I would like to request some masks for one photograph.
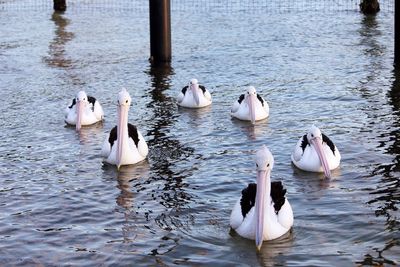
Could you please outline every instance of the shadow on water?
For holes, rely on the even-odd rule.
[[[400,134],[399,130],[400,122],[400,70],[394,70],[392,87],[388,92],[388,103],[392,108],[392,124],[385,128],[379,128],[378,139],[385,137],[385,141],[380,141],[377,149],[384,147],[384,153],[394,156],[392,163],[380,163],[372,171],[369,176],[380,178],[375,188],[368,189],[369,193],[373,198],[366,204],[374,204],[379,207],[374,211],[377,217],[381,216],[386,218],[386,236],[382,248],[374,247],[373,249],[378,255],[365,254],[363,260],[356,263],[364,265],[381,265],[385,264],[394,265],[398,264],[397,260],[390,259],[383,255],[385,251],[393,251],[398,250],[400,243],[400,224],[397,204],[398,205],[400,201],[400,177],[399,173],[400,169]],[[377,38],[381,34],[378,23],[375,15],[363,16],[362,29],[359,31],[362,38],[362,44],[366,46],[364,52],[368,59],[368,69],[371,74],[366,77],[366,81],[361,82],[360,92],[368,101],[379,89],[379,80],[383,66],[382,60],[380,57],[385,51],[385,46],[378,43]],[[385,117],[389,115],[380,112],[381,103],[377,102],[374,106],[372,111],[370,110],[368,115],[372,120],[371,124],[374,124],[376,120],[383,120],[380,116]],[[390,132],[381,132],[386,130]],[[371,125],[372,130],[374,125]]]

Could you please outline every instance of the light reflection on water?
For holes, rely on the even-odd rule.
[[[113,265],[200,265],[323,266],[361,264],[399,264],[399,150],[398,146],[399,106],[399,73],[392,70],[392,14],[384,12],[375,17],[367,17],[355,12],[338,13],[335,21],[329,11],[274,14],[247,13],[227,14],[215,12],[209,14],[177,11],[173,13],[174,59],[171,66],[155,66],[147,63],[148,35],[147,14],[119,11],[118,16],[75,9],[64,14],[26,11],[23,16],[18,12],[3,10],[0,19],[1,98],[0,117],[0,137],[4,145],[0,146],[0,238],[2,263],[12,265]],[[276,160],[272,179],[280,179],[286,185],[295,216],[295,224],[290,234],[278,240],[265,243],[260,253],[255,252],[254,242],[239,237],[228,228],[230,211],[245,184],[255,181],[253,154],[262,143],[269,146]],[[116,122],[115,96],[123,85],[127,88],[134,100],[128,119],[137,126],[147,140],[150,150],[148,159],[135,166],[122,167],[120,172],[101,161],[100,150],[106,135]],[[321,175],[300,171],[290,164],[290,152],[297,140],[311,123],[316,123],[335,141],[343,156],[340,168],[332,172],[335,179],[330,181],[321,180]],[[79,135],[73,127],[64,126],[62,111],[77,91],[83,89],[97,97],[105,109],[106,121],[91,127],[84,127]],[[253,84],[270,104],[270,118],[252,125],[231,119],[228,109],[249,84]],[[202,110],[190,110],[176,107],[175,96],[193,76],[208,87],[213,96],[213,105]]]

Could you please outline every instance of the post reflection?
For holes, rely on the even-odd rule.
[[[168,209],[168,214],[161,213],[155,221],[162,229],[170,229],[171,227],[181,227],[182,223],[178,220],[172,217],[178,216],[182,210],[192,198],[184,189],[189,185],[183,181],[190,174],[190,170],[186,170],[177,172],[174,166],[180,162],[189,160],[193,156],[194,150],[184,145],[169,134],[171,129],[177,121],[178,115],[176,114],[177,106],[174,99],[166,95],[164,92],[170,88],[171,76],[174,75],[174,69],[169,65],[155,65],[151,64],[148,73],[151,79],[151,86],[149,92],[151,100],[146,107],[154,112],[150,120],[151,128],[148,133],[148,144],[151,148],[149,158],[152,166],[150,179],[156,182],[162,181],[157,197],[160,204]]]
[[[400,223],[398,215],[398,203],[400,203],[400,177],[399,173],[400,169],[400,134],[399,130],[400,122],[400,72],[397,70],[393,70],[393,82],[391,88],[388,92],[388,102],[380,101],[377,103],[376,97],[370,100],[375,101],[374,105],[385,105],[389,104],[392,108],[391,114],[382,113],[379,106],[375,108],[367,115],[372,119],[371,126],[372,130],[376,120],[382,120],[382,118],[392,115],[392,117],[386,128],[380,127],[379,134],[376,135],[379,142],[377,149],[394,157],[391,163],[382,162],[376,164],[370,175],[372,177],[378,177],[379,180],[373,189],[368,189],[372,199],[366,203],[378,206],[375,212],[376,216],[386,217],[385,232],[390,234],[391,240],[381,245],[373,249],[376,253],[364,255],[364,259],[356,263],[364,265],[376,265],[389,264],[397,265],[385,251],[393,251],[388,253],[393,256],[395,246],[399,247],[400,241]],[[382,34],[375,16],[369,15],[363,17],[362,26],[360,32],[362,39],[362,44],[366,46],[364,52],[370,60],[368,67],[370,74],[366,78],[366,82],[363,82],[361,88],[362,95],[368,100],[374,96],[381,85],[379,81],[384,64],[381,56],[385,51],[385,47],[377,42],[377,37]]]
[[[72,61],[66,57],[66,53],[65,48],[66,44],[74,38],[74,33],[67,31],[67,27],[70,23],[69,19],[65,18],[64,14],[59,12],[53,12],[51,19],[54,23],[56,27],[55,30],[55,35],[52,41],[49,45],[49,57],[45,58],[45,62],[51,67],[64,68],[68,68],[72,66]]]
[[[67,69],[66,70],[73,68],[73,62],[67,55],[65,47],[66,47],[67,43],[71,41],[74,37],[74,33],[67,30],[70,20],[66,18],[64,13],[55,11],[52,15],[51,18],[55,25],[55,34],[53,39],[49,45],[49,55],[43,59],[46,64],[53,68]],[[68,71],[68,80],[72,80],[73,84],[77,84],[81,85],[84,84],[84,81],[80,80],[78,76]]]

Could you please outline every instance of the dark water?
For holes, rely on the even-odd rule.
[[[138,9],[82,8],[76,3],[65,14],[54,14],[50,8],[21,9],[5,4],[0,10],[0,258],[3,265],[141,266],[160,265],[344,266],[381,264],[400,265],[400,214],[398,209],[400,198],[399,180],[400,174],[400,72],[395,72],[393,66],[393,13],[384,10],[376,16],[366,17],[355,10],[314,9],[300,8],[292,12],[275,12],[229,8],[213,11],[191,7],[173,9],[173,60],[171,68],[152,67],[148,62],[149,38],[147,3]],[[229,231],[229,217],[231,209],[245,184],[255,181],[254,152],[265,143],[276,157],[272,179],[284,180],[296,219],[291,234],[283,239],[264,243],[261,253],[256,253],[254,242],[244,239]],[[106,134],[116,123],[116,95],[123,85],[134,98],[129,121],[137,125],[147,140],[150,150],[148,161],[117,170],[103,164],[100,155],[101,146]],[[290,164],[290,153],[297,140],[313,122],[334,140],[342,155],[341,167],[333,172],[334,181],[322,181],[320,175],[298,171]],[[84,90],[100,99],[106,114],[105,123],[77,132],[63,123],[63,109],[78,90]],[[270,118],[253,126],[232,120],[229,115],[230,105],[247,85],[254,85],[270,104]],[[211,107],[195,111],[178,108],[175,102],[177,93],[194,76],[212,92],[214,101]]]

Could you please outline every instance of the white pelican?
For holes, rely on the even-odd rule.
[[[121,165],[128,165],[137,163],[145,159],[148,153],[148,147],[146,141],[136,127],[128,122],[128,113],[131,102],[131,97],[124,87],[120,93],[119,91],[118,100],[118,124],[110,132],[110,133],[104,142],[101,153],[107,163],[115,165],[119,169]]]
[[[183,107],[192,108],[199,108],[207,106],[211,104],[212,102],[211,95],[209,91],[203,86],[199,84],[197,79],[191,79],[189,83],[189,85],[185,86],[181,91],[178,96],[178,105]]]
[[[100,104],[94,97],[86,95],[85,91],[78,91],[76,98],[74,98],[69,106],[65,110],[65,123],[72,125],[76,125],[76,130],[79,131],[83,125],[90,125],[103,120],[104,116],[103,110]]]
[[[307,134],[301,137],[297,143],[291,155],[291,159],[294,165],[300,169],[307,171],[314,172],[323,172],[328,179],[332,176],[330,171],[338,167],[340,163],[341,156],[337,148],[333,142],[325,135],[321,133],[320,129],[313,125],[312,125]]]
[[[285,197],[286,191],[280,181],[272,182],[270,177],[274,162],[273,156],[266,146],[263,145],[256,155],[257,184],[251,183],[242,192],[242,196],[236,203],[232,211],[230,218],[230,226],[241,236],[255,241],[258,251],[261,247],[263,240],[273,240],[283,235],[290,230],[293,224],[293,212],[290,203]]]
[[[256,121],[264,119],[269,116],[269,106],[267,102],[263,98],[263,97],[257,94],[256,90],[253,86],[249,86],[247,92],[244,94],[240,95],[239,100],[235,101],[231,108],[231,115],[236,118],[241,120],[250,121],[254,124]]]

